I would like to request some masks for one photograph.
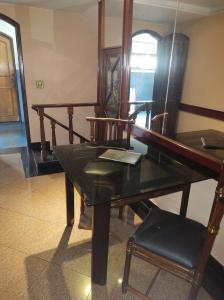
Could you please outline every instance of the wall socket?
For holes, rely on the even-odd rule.
[[[44,80],[36,80],[36,88],[41,89],[45,88],[44,87]]]

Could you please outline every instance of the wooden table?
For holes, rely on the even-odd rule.
[[[85,144],[58,146],[54,148],[54,152],[65,172],[66,195],[67,215],[67,226],[74,224],[74,187],[80,192],[82,191],[86,197],[86,204],[93,207],[92,252],[92,270],[91,274],[93,282],[102,285],[106,284],[107,276],[108,248],[109,238],[110,210],[111,206],[116,206],[134,203],[147,199],[164,195],[179,191],[182,191],[182,196],[180,208],[180,214],[185,216],[186,214],[191,183],[208,179],[209,175],[193,169],[171,156],[164,151],[154,145],[144,144],[132,138],[131,143],[131,150],[142,153],[140,161],[134,166],[116,162],[103,160],[98,158],[106,149],[106,147],[123,147],[122,141],[98,145]]]

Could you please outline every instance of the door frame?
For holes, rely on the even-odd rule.
[[[24,71],[24,67],[22,49],[21,35],[20,26],[18,23],[9,17],[1,13],[0,14],[0,19],[12,25],[15,29],[17,45],[18,58],[19,68],[19,72],[21,80],[21,81],[22,101],[23,105],[25,129],[26,133],[27,145],[29,148],[31,144],[30,129],[28,112],[27,99],[26,88]]]
[[[10,49],[12,52],[13,67],[15,71],[15,74],[16,72],[15,57],[13,47],[14,49],[13,41],[12,37],[11,37],[5,33],[1,31],[0,32],[0,36],[2,36],[8,39],[9,40],[11,49]],[[20,107],[19,94],[17,80],[16,78],[16,90],[17,102],[18,116],[19,120],[15,122],[20,122],[21,120],[21,112]],[[9,122],[13,122],[15,121],[11,121]],[[14,75],[16,76],[16,74]]]

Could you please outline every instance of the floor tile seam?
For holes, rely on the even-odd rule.
[[[10,212],[14,214],[23,216],[29,218],[40,221],[44,223],[47,223],[53,225],[63,225],[62,223],[62,221],[52,222],[39,218],[37,218],[33,216],[19,212],[15,211],[11,209],[7,208],[1,206],[1,202],[0,205],[0,209],[2,209],[2,210]],[[64,225],[67,226],[65,223]]]

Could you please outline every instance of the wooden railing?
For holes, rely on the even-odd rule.
[[[74,136],[78,137],[80,139],[80,143],[88,142],[89,140],[80,134],[75,131],[74,132],[73,124],[73,120],[74,108],[83,107],[94,107],[99,105],[96,103],[66,103],[64,104],[36,104],[32,105],[32,109],[36,111],[39,117],[40,123],[40,130],[41,146],[41,150],[42,160],[46,160],[47,159],[47,155],[46,138],[45,129],[44,118],[50,120],[52,136],[52,144],[54,147],[57,143],[56,136],[56,125],[68,131],[68,135],[69,143],[73,144],[74,140]],[[45,112],[46,107],[47,108],[66,108],[67,110],[69,125],[67,126],[54,118]]]
[[[147,100],[149,101],[141,101],[133,102],[129,102],[129,107],[131,107],[133,105],[138,106],[136,110],[131,114],[129,115],[129,119],[132,120],[136,120],[137,117],[139,113],[145,111],[146,113],[145,128],[148,129],[149,127],[149,118],[152,107],[153,101],[151,100]],[[129,110],[130,112],[130,109]]]
[[[47,104],[36,104],[32,105],[32,109],[36,111],[39,117],[40,125],[41,150],[42,160],[47,160],[47,146],[44,120],[47,119],[50,121],[51,129],[51,134],[52,146],[56,146],[57,142],[56,133],[56,125],[62,128],[68,132],[68,136],[69,144],[73,144],[74,140],[74,137],[78,137],[80,139],[80,143],[89,142],[89,140],[74,130],[73,126],[73,122],[74,108],[87,107],[95,107],[99,105],[98,103],[81,103]],[[149,129],[149,118],[152,106],[153,101],[138,101],[136,102],[129,102],[129,106],[134,105],[139,106],[133,113],[129,115],[129,120],[136,120],[139,113],[145,111],[146,115],[145,128]],[[48,114],[45,110],[51,108],[63,108],[67,109],[68,119],[68,126],[62,123],[53,117]]]

